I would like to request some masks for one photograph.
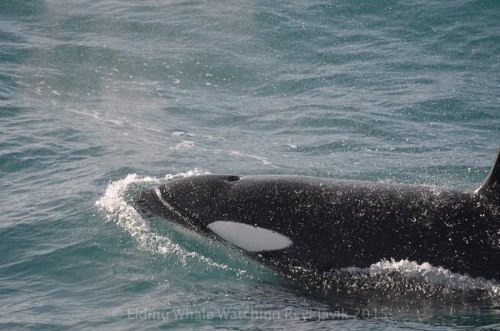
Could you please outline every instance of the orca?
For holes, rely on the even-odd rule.
[[[352,267],[364,268],[383,260],[408,260],[445,268],[453,272],[500,281],[500,150],[495,163],[483,184],[473,193],[427,186],[407,185],[379,182],[339,180],[301,176],[277,175],[244,176],[226,175],[201,175],[171,180],[165,184],[142,193],[136,201],[143,211],[162,217],[188,228],[222,240],[271,265],[281,268],[305,268],[321,271],[329,271]]]

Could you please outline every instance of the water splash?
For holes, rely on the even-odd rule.
[[[428,263],[419,264],[413,261],[405,260],[396,261],[393,259],[389,260],[383,260],[371,265],[367,270],[370,276],[386,276],[396,273],[407,279],[423,282],[450,289],[460,289],[463,291],[487,291],[493,297],[500,295],[500,284],[494,281],[486,280],[483,278],[474,278],[464,274],[454,273],[449,270],[442,267],[435,267]]]
[[[383,260],[373,264],[368,269],[369,274],[373,276],[382,276],[396,272],[405,277],[411,279],[422,280],[436,285],[460,288],[466,290],[489,289],[493,290],[492,294],[500,294],[500,287],[496,282],[487,280],[483,278],[475,278],[465,275],[451,272],[450,270],[440,267],[435,267],[426,262],[419,264],[417,262],[406,260],[396,261],[392,259],[390,260]]]
[[[307,283],[309,288],[313,292],[331,299],[335,297],[383,302],[385,304],[407,302],[433,302],[461,304],[480,303],[485,306],[497,306],[500,301],[500,285],[497,281],[484,279],[480,277],[476,278],[463,274],[455,273],[447,269],[426,263],[419,263],[405,259],[397,261],[393,259],[389,260],[384,259],[373,264],[366,268],[352,267],[324,272],[319,272],[302,268],[293,268],[287,276],[294,283]]]

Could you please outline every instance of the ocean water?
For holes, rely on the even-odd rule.
[[[19,1],[0,0],[0,329],[5,330],[149,329],[398,330],[500,330],[500,284],[405,261],[381,261],[370,270],[389,285],[394,273],[423,285],[381,302],[368,302],[360,296],[341,299],[339,307],[291,286],[277,274],[230,247],[183,230],[166,221],[145,217],[134,209],[132,201],[141,191],[174,178],[208,172],[240,175],[287,174],[419,184],[474,191],[486,175],[500,146],[500,1],[492,0],[423,1],[419,0],[246,1],[72,0]],[[439,303],[428,296],[427,289],[443,294],[457,289],[488,292],[489,303]]]

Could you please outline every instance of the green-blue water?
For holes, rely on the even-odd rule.
[[[345,304],[368,314],[368,318],[339,318],[325,302],[293,289],[271,271],[229,247],[136,214],[129,201],[142,189],[190,172],[245,174],[295,174],[348,179],[383,180],[474,190],[485,177],[500,144],[500,2],[496,0],[454,1],[207,1],[111,0],[27,1],[0,0],[0,329],[184,329],[401,330],[500,329],[500,312],[496,306],[435,306],[425,299],[413,301],[386,317],[382,305]],[[500,285],[463,278],[453,284],[498,290]]]

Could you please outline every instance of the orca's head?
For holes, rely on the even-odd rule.
[[[180,223],[191,228],[204,230],[209,223],[224,217],[224,206],[227,202],[227,198],[230,191],[235,182],[239,181],[241,177],[230,175],[201,175],[171,180],[163,185],[143,193],[137,201],[144,211],[152,213]]]
[[[281,250],[287,248],[292,245],[292,241],[287,237],[275,231],[270,227],[260,227],[258,223],[263,219],[252,217],[258,209],[257,205],[251,203],[251,197],[262,191],[263,187],[258,185],[259,181],[245,180],[240,182],[240,177],[228,175],[201,175],[172,180],[161,186],[143,193],[138,199],[138,203],[144,211],[164,217],[169,220],[174,221],[188,228],[205,233],[212,233],[224,240],[248,252],[257,252]],[[238,186],[243,186],[245,190],[237,189]],[[279,226],[279,222],[275,222],[274,226]]]

